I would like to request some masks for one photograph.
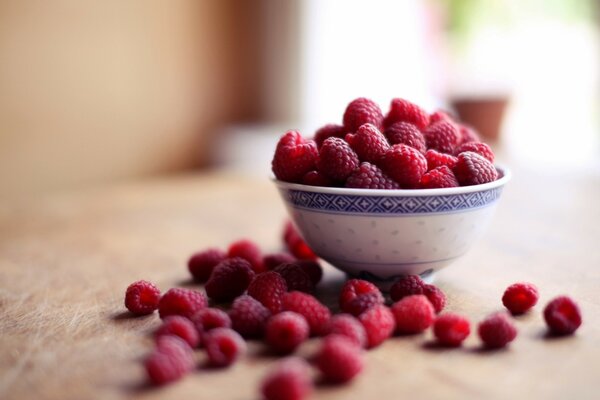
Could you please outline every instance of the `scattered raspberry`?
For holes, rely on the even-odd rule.
[[[315,260],[318,258],[315,254],[305,242],[299,234],[294,226],[291,221],[287,221],[284,228],[284,234],[283,236],[285,245],[292,255],[299,259],[304,260]]]
[[[342,139],[333,137],[326,139],[319,151],[319,158],[317,162],[317,166],[319,171],[326,176],[334,180],[343,181],[359,166],[359,159],[357,154],[352,149],[347,142]]]
[[[278,253],[274,253],[266,254],[263,258],[263,264],[266,270],[268,271],[272,270],[281,264],[287,263],[291,263],[295,261],[295,257],[288,253],[282,252]]]
[[[301,183],[305,185],[326,187],[335,185],[333,181],[329,178],[320,172],[315,170],[306,173],[303,177]]]
[[[206,296],[201,292],[194,290],[183,288],[172,288],[165,293],[161,298],[159,302],[158,307],[160,318],[164,318],[171,315],[179,315],[190,318],[197,312],[202,309],[207,307],[208,302]]]
[[[463,152],[470,151],[478,154],[485,158],[492,163],[494,162],[494,154],[490,146],[484,143],[478,142],[468,142],[457,146],[454,150],[454,154],[457,155]]]
[[[443,188],[458,187],[459,184],[454,174],[451,169],[444,165],[433,169],[425,173],[421,178],[420,187],[425,189],[428,188]]]
[[[462,144],[470,142],[480,142],[481,140],[475,129],[469,126],[462,124],[458,124],[461,138],[460,137],[459,145]]]
[[[359,319],[365,329],[367,337],[367,348],[372,348],[379,345],[391,336],[395,329],[395,318],[389,308],[383,305],[379,305],[368,310],[359,316]]]
[[[160,338],[157,342],[157,346],[153,353],[145,360],[145,368],[150,382],[155,385],[163,385],[177,380],[181,378],[193,368],[194,362],[192,349],[180,337],[169,335]]]
[[[362,349],[345,336],[339,335],[329,335],[324,339],[315,359],[315,364],[321,372],[325,380],[334,383],[344,383],[351,380],[362,371],[364,364]]]
[[[300,182],[304,175],[308,172],[315,169],[318,153],[317,147],[314,141],[308,141],[304,140],[298,131],[287,131],[279,141],[272,162],[272,171],[279,180],[290,182]]]
[[[273,271],[281,275],[284,279],[287,285],[287,290],[291,291],[295,290],[310,293],[313,289],[313,285],[311,280],[308,274],[304,270],[304,269],[295,263],[288,263],[286,264],[282,264],[275,268]]]
[[[347,304],[347,312],[355,316],[358,316],[369,309],[384,303],[384,298],[380,291],[358,295]]]
[[[263,264],[263,258],[262,253],[259,246],[252,241],[247,239],[243,239],[235,242],[231,244],[228,250],[228,258],[240,257],[248,261],[251,265],[254,272],[259,273],[266,271]]]
[[[417,187],[420,182],[421,177],[427,170],[427,161],[422,153],[411,147],[401,144],[395,144],[386,153],[383,159],[382,164],[383,171],[390,177],[397,182],[404,188],[412,188]]]
[[[391,145],[400,144],[404,144],[414,148],[420,152],[425,153],[427,149],[425,139],[420,130],[413,124],[406,122],[396,122],[387,128],[384,132],[388,140]]]
[[[299,260],[294,262],[297,265],[308,275],[313,286],[315,286],[321,281],[323,274],[323,270],[321,266],[318,262],[311,260]]]
[[[344,126],[347,132],[355,132],[364,124],[369,123],[381,130],[383,123],[383,115],[378,105],[374,102],[366,98],[357,98],[348,104],[343,116],[343,120]]]
[[[248,295],[254,298],[260,302],[274,314],[279,313],[282,309],[282,302],[283,296],[287,291],[287,285],[285,279],[278,273],[274,271],[268,271],[254,277],[248,288]]]
[[[423,285],[423,295],[425,295],[429,301],[433,306],[436,313],[440,313],[444,308],[446,304],[446,297],[443,291],[434,285],[428,284]]]
[[[448,154],[439,152],[435,150],[431,149],[425,153],[425,157],[427,161],[428,170],[431,170],[441,166],[447,166],[452,169],[456,164],[458,160],[455,156]]]
[[[356,153],[361,161],[364,161],[372,163],[378,163],[390,146],[385,136],[372,124],[363,124],[355,134],[350,133],[346,135],[345,139]]]
[[[453,154],[453,150],[457,146],[460,139],[460,132],[455,124],[446,120],[441,120],[427,127],[424,132],[424,135],[428,148],[436,150],[443,153]]]
[[[332,137],[344,138],[346,131],[344,127],[340,125],[334,124],[329,124],[322,127],[317,130],[314,136],[314,140],[319,148],[322,144],[327,138]]]
[[[544,317],[549,329],[552,334],[559,335],[568,335],[574,333],[582,323],[582,319],[580,310],[577,304],[570,298],[566,296],[560,296],[555,298],[547,304],[544,310]]]
[[[247,346],[244,340],[238,333],[231,329],[227,328],[216,328],[207,332],[204,338],[205,347],[210,365],[217,367],[225,367],[230,365],[246,353]]]
[[[414,125],[421,130],[425,129],[429,123],[429,115],[419,106],[405,99],[396,98],[391,101],[390,110],[385,118],[384,125],[388,127],[397,122],[407,122]]]
[[[513,323],[508,315],[504,313],[496,313],[489,316],[478,325],[478,333],[485,346],[489,348],[500,348],[505,346],[516,338],[517,334],[517,331]]]
[[[463,152],[458,155],[458,160],[453,169],[454,174],[461,185],[462,186],[476,185],[494,181],[498,178],[498,174],[493,164],[483,157],[476,153],[470,152]]]
[[[345,282],[340,292],[339,305],[342,312],[349,312],[349,305],[351,301],[355,298],[360,295],[374,292],[381,294],[380,290],[372,283],[364,280],[358,279],[350,279]]]
[[[438,110],[431,114],[430,117],[430,124],[433,124],[437,122],[442,120],[446,120],[451,122],[455,122],[455,118],[447,111],[443,110]]]
[[[220,309],[214,308],[206,308],[199,311],[191,317],[191,320],[194,324],[196,328],[199,333],[203,334],[211,330],[218,328],[231,328],[232,323],[230,318],[228,314],[224,311]]]
[[[331,316],[331,312],[326,306],[321,303],[314,297],[305,293],[297,291],[293,291],[285,294],[283,301],[283,310],[296,312],[304,317],[308,323],[312,335],[320,335],[326,332],[328,322]]]
[[[537,304],[539,297],[539,293],[535,285],[528,283],[515,283],[507,288],[503,294],[502,301],[505,307],[513,314],[521,314],[527,311]]]
[[[289,357],[278,363],[268,374],[262,382],[261,389],[262,395],[265,400],[302,400],[308,398],[313,390],[313,384],[310,375],[310,368],[306,361],[297,357]]]
[[[423,294],[423,287],[425,284],[422,280],[419,275],[408,275],[395,282],[390,289],[390,295],[391,299],[395,302],[407,296],[419,294]]]
[[[157,309],[161,295],[160,290],[152,283],[144,280],[140,280],[129,285],[126,291],[124,302],[126,308],[132,313],[138,315],[144,315],[152,313]]]
[[[366,347],[367,341],[365,329],[358,319],[349,314],[336,314],[330,319],[327,334],[336,334],[345,336],[348,338],[358,346],[362,348]]]
[[[309,337],[310,328],[305,318],[301,315],[297,313],[289,311],[285,311],[281,313],[273,316],[268,320],[265,331],[265,340],[268,345],[277,352],[283,354],[292,352]]]
[[[208,297],[216,301],[229,301],[244,293],[253,278],[255,274],[250,263],[246,260],[239,257],[226,259],[216,266],[208,281],[205,286]]]
[[[373,164],[364,161],[348,178],[346,181],[345,186],[349,188],[381,189],[399,189],[400,185],[385,174],[383,172],[380,168]]]
[[[394,304],[391,308],[396,324],[396,331],[403,334],[410,334],[421,333],[433,324],[435,317],[435,312],[433,306],[424,295],[412,295],[404,298]]]
[[[433,327],[433,331],[438,343],[445,346],[452,347],[460,346],[465,339],[470,335],[470,323],[466,318],[456,314],[446,313],[441,315],[436,319]]]
[[[229,316],[232,322],[232,328],[243,336],[246,337],[257,337],[262,335],[267,321],[271,315],[270,311],[257,300],[247,295],[243,295],[235,299],[229,312]]]
[[[189,346],[193,348],[197,347],[200,341],[200,336],[194,324],[188,318],[176,315],[173,315],[165,318],[162,324],[155,333],[155,337],[158,338],[167,335],[174,335],[179,337],[185,341]]]
[[[226,253],[220,249],[216,248],[210,248],[192,255],[188,262],[188,269],[195,281],[203,283],[208,280],[215,266],[226,258]]]

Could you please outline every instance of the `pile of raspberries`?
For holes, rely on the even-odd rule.
[[[424,283],[418,275],[407,276],[394,283],[387,299],[377,287],[368,281],[353,278],[345,282],[339,295],[339,313],[335,314],[312,294],[323,275],[321,265],[289,222],[284,231],[283,240],[289,252],[263,254],[258,246],[250,240],[240,240],[230,245],[226,251],[213,247],[196,253],[189,259],[188,268],[195,281],[204,284],[204,292],[186,288],[173,288],[162,294],[154,284],[143,280],[132,283],[126,290],[125,305],[132,314],[143,315],[158,311],[162,323],[155,331],[155,348],[144,362],[149,381],[156,386],[176,381],[192,371],[196,365],[194,349],[203,348],[211,368],[227,368],[245,355],[247,339],[263,340],[272,352],[286,357],[265,375],[260,385],[262,397],[268,400],[299,400],[308,397],[314,390],[313,370],[318,371],[321,379],[334,385],[352,381],[364,368],[364,351],[375,348],[394,335],[398,336],[419,334],[431,328],[439,346],[458,348],[471,332],[471,323],[465,316],[443,311],[446,305],[446,296],[437,286]],[[525,313],[535,306],[539,298],[538,288],[529,283],[515,283],[505,290],[502,301],[509,312],[493,313],[478,324],[477,331],[483,347],[491,349],[503,348],[517,337],[517,330],[512,315]],[[570,297],[560,296],[549,302],[543,312],[550,335],[568,335],[574,333],[582,323],[579,307]],[[319,338],[320,344],[313,357],[307,360],[293,354],[299,346],[311,338]]]
[[[392,100],[389,112],[384,116],[379,106],[368,98],[357,98],[348,105],[343,116],[343,125],[329,124],[317,130],[313,139],[307,140],[296,130],[290,130],[281,137],[277,145],[272,162],[272,170],[277,180],[315,186],[379,189],[411,189],[444,188],[482,184],[498,179],[498,173],[493,164],[494,155],[490,147],[481,141],[474,129],[460,123],[443,111],[438,111],[430,115],[419,106],[406,100],[397,98]]]

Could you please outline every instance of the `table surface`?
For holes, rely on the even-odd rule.
[[[181,381],[160,390],[148,387],[140,360],[152,349],[151,333],[160,322],[157,315],[132,319],[124,310],[123,295],[128,283],[141,278],[156,282],[163,291],[174,286],[192,286],[184,262],[193,251],[209,246],[225,246],[236,238],[251,237],[268,250],[278,250],[284,209],[271,182],[220,174],[209,174],[140,181],[0,205],[0,399],[98,399],[147,398],[256,399],[259,380],[277,359],[265,353],[261,343],[251,343],[249,355],[229,370],[199,369]],[[540,303],[533,311],[515,320],[520,334],[507,350],[482,352],[475,334],[460,349],[439,349],[432,345],[431,334],[394,338],[366,354],[366,370],[348,386],[319,386],[313,397],[318,399],[417,398],[498,399],[515,398],[574,399],[597,398],[600,387],[600,207],[600,176],[590,173],[556,175],[519,169],[505,191],[494,219],[484,236],[469,253],[438,274],[435,282],[449,295],[448,310],[465,314],[475,323],[491,312],[502,309],[500,298],[505,287],[516,281],[536,282],[541,292]],[[547,301],[558,294],[571,294],[581,305],[584,323],[574,337],[547,338],[541,310]],[[326,277],[317,294],[326,301],[333,303],[344,276],[326,265]],[[298,354],[309,356],[317,344],[315,338],[302,346]]]

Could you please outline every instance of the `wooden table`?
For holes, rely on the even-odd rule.
[[[128,183],[0,206],[0,399],[110,399],[135,398],[256,399],[258,381],[277,359],[265,354],[260,343],[251,344],[249,356],[227,371],[200,369],[179,383],[160,390],[147,387],[141,361],[151,348],[150,334],[159,322],[157,315],[132,319],[124,312],[123,295],[128,283],[142,278],[154,281],[164,290],[177,285],[191,286],[184,263],[192,251],[211,245],[223,246],[240,237],[252,237],[268,250],[277,250],[285,211],[271,182],[224,175],[198,175]],[[530,313],[517,319],[519,335],[507,350],[492,352],[480,351],[477,335],[472,335],[462,349],[448,350],[430,346],[432,333],[390,340],[366,355],[367,369],[351,386],[317,388],[314,399],[374,399],[409,398],[505,399],[509,398],[580,399],[600,397],[600,176],[591,173],[554,175],[520,169],[507,188],[494,219],[484,238],[464,257],[438,275],[436,283],[449,295],[449,310],[466,314],[475,322],[502,307],[500,299],[505,286],[517,281],[534,281],[541,290],[540,304]],[[557,339],[547,337],[541,311],[548,299],[563,293],[572,295],[582,307],[584,323],[575,336]],[[327,266],[326,277],[318,295],[333,303],[344,276]],[[316,344],[314,340],[302,346],[299,354],[310,355]]]

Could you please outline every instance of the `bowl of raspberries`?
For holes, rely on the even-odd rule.
[[[277,143],[272,162],[272,169],[277,187],[293,222],[304,239],[317,255],[350,276],[371,280],[384,288],[402,276],[418,274],[426,278],[463,255],[483,232],[489,222],[510,174],[506,168],[495,166],[492,148],[480,140],[476,132],[443,111],[428,113],[419,106],[405,99],[393,98],[388,113],[384,114],[376,103],[366,98],[358,98],[347,105],[341,125],[329,124],[319,129],[311,139],[305,138],[296,130],[287,131]]]

